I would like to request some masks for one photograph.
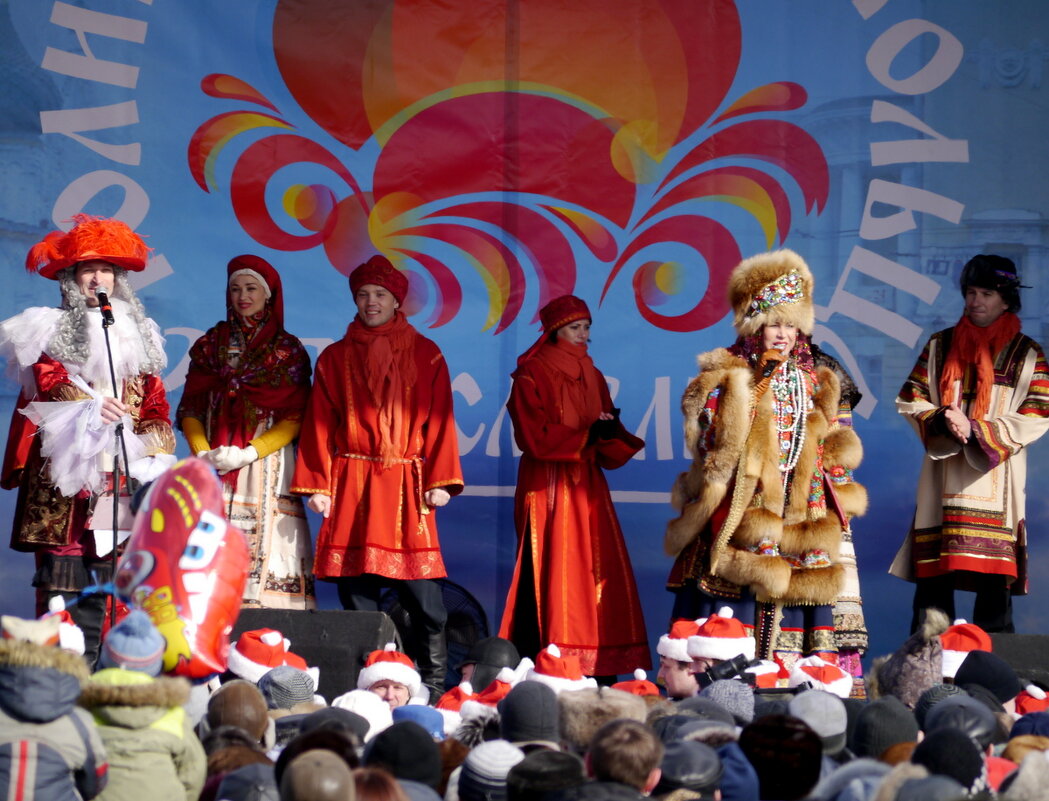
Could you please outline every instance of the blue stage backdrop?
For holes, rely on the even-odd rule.
[[[817,275],[817,342],[841,359],[865,393],[854,420],[867,452],[857,476],[870,490],[871,511],[854,525],[873,654],[889,651],[906,635],[911,587],[885,574],[910,520],[921,452],[916,438],[894,411],[893,399],[927,336],[960,315],[959,270],[971,254],[992,251],[1012,257],[1023,271],[1025,331],[1046,342],[1047,242],[1049,19],[1040,0],[851,0],[735,0],[477,0],[455,3],[420,0],[179,0],[1,0],[0,249],[5,267],[0,317],[59,301],[56,285],[21,268],[28,247],[79,212],[120,217],[146,236],[155,254],[137,288],[166,335],[172,407],[181,395],[188,345],[223,315],[224,264],[237,253],[255,252],[278,266],[287,291],[287,327],[315,353],[342,334],[354,311],[344,276],[371,253],[381,250],[410,275],[409,319],[442,347],[452,372],[467,491],[438,513],[449,575],[476,595],[497,627],[514,557],[512,502],[517,457],[504,407],[516,356],[536,338],[538,308],[557,294],[576,293],[594,310],[592,356],[609,378],[623,418],[648,444],[630,464],[609,476],[638,579],[651,640],[664,631],[670,608],[662,543],[671,482],[687,465],[678,401],[701,352],[733,341],[723,286],[739,258],[783,245],[801,252]],[[1020,631],[1049,631],[1047,451],[1043,442],[1032,453],[1028,504],[1033,596],[1018,603]],[[0,609],[30,613],[31,558],[8,551],[0,566]],[[1,494],[0,517],[10,519],[15,493]],[[3,404],[13,407],[17,385],[3,383]]]

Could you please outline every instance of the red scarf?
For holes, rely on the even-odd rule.
[[[352,342],[360,360],[365,366],[364,378],[370,398],[377,408],[380,438],[380,458],[383,469],[387,469],[405,452],[407,445],[406,416],[403,401],[405,389],[414,385],[417,373],[414,354],[417,331],[408,322],[403,313],[398,310],[389,322],[371,328],[360,321],[358,314],[347,329],[347,336]]]
[[[602,411],[602,399],[599,374],[588,354],[586,345],[575,345],[559,340],[555,343],[545,343],[538,348],[533,357],[543,366],[551,377],[560,401],[563,415],[562,424],[574,429],[586,429],[597,419]]]
[[[994,383],[994,357],[1021,331],[1021,322],[1013,312],[1005,312],[993,323],[986,327],[975,326],[966,315],[962,317],[953,329],[950,347],[939,381],[939,391],[942,405],[947,406],[955,402],[960,404],[960,398],[955,397],[955,385],[963,381],[966,370],[973,366],[976,371],[976,392],[970,415],[971,419],[984,419],[990,408],[991,393]]]

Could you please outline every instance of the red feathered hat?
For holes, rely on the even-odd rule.
[[[392,293],[399,305],[403,304],[409,288],[409,282],[407,276],[402,272],[396,269],[386,257],[379,255],[375,255],[352,271],[349,277],[351,292],[355,295],[359,288],[367,284],[374,284],[383,287]]]
[[[83,261],[98,260],[108,262],[124,269],[137,272],[144,269],[151,249],[147,247],[142,238],[125,223],[119,220],[94,217],[84,214],[73,216],[74,227],[67,232],[52,231],[30,249],[26,259],[27,272],[37,272],[44,277],[55,280],[61,270]]]

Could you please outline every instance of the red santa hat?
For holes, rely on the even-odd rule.
[[[697,632],[687,639],[687,652],[691,659],[702,658],[721,660],[726,660],[742,654],[749,660],[753,660],[755,656],[755,640],[740,621],[734,617],[734,611],[726,606],[708,618],[697,621],[699,625]]]
[[[1028,684],[1016,697],[1015,702],[1016,714],[1020,716],[1034,712],[1041,712],[1049,710],[1049,697],[1044,689],[1033,684]]]
[[[319,682],[319,669],[315,667],[308,667],[304,659],[290,651],[290,642],[277,630],[265,628],[243,632],[230,650],[228,669],[241,678],[256,683],[271,669],[282,666],[288,666],[305,671],[313,678],[316,687]]]
[[[566,690],[575,690],[598,686],[595,679],[583,676],[578,657],[572,655],[562,656],[559,648],[555,644],[551,644],[537,655],[534,667],[528,670],[526,678],[546,684],[557,693]]]
[[[982,628],[963,619],[957,619],[952,626],[948,627],[940,636],[942,649],[942,672],[945,677],[954,678],[961,664],[971,651],[978,650],[992,652],[992,643],[990,637]]]
[[[86,649],[84,634],[80,627],[76,625],[70,613],[66,608],[63,596],[53,596],[48,602],[49,612],[43,617],[57,617],[59,621],[59,630],[58,647],[83,655]]]
[[[853,677],[836,665],[826,661],[817,655],[814,655],[801,659],[795,664],[788,680],[788,686],[794,688],[806,682],[810,683],[813,688],[824,690],[843,699],[848,698],[852,692],[853,684]]]
[[[395,643],[389,642],[384,649],[370,652],[363,668],[358,675],[357,688],[366,690],[379,681],[387,680],[397,682],[408,687],[410,695],[413,699],[421,695],[422,687],[421,678],[408,654],[397,651]]]
[[[621,690],[639,696],[660,696],[659,688],[653,683],[647,679],[647,674],[643,669],[639,668],[633,672],[633,679],[628,681],[618,682],[612,685],[613,689]]]
[[[673,623],[668,633],[661,636],[657,644],[657,654],[681,662],[691,662],[687,647],[689,637],[695,635],[699,628],[699,621],[687,619],[679,619]]]
[[[778,687],[780,679],[788,679],[790,674],[780,662],[766,660],[762,660],[757,664],[746,668],[743,673],[755,675],[755,687],[763,689]]]

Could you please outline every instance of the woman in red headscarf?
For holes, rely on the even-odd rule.
[[[309,393],[311,370],[309,358],[299,339],[284,331],[282,286],[279,275],[269,263],[254,255],[241,255],[229,261],[226,298],[227,318],[213,327],[193,345],[182,400],[177,411],[177,421],[193,453],[210,461],[222,477],[229,520],[248,535],[252,561],[243,601],[245,606],[298,609],[315,608],[310,534],[301,498],[288,490],[294,465],[293,441],[298,434]]]
[[[587,353],[591,315],[583,300],[565,295],[547,304],[540,312],[544,331],[538,342],[519,358],[508,406],[518,446],[522,449],[515,499],[515,522],[518,534],[518,555],[499,635],[512,640],[523,654],[534,654],[552,642],[564,653],[576,656],[587,675],[614,675],[651,667],[648,642],[629,557],[602,469],[621,467],[645,444],[627,431],[619,421],[604,378]]]

